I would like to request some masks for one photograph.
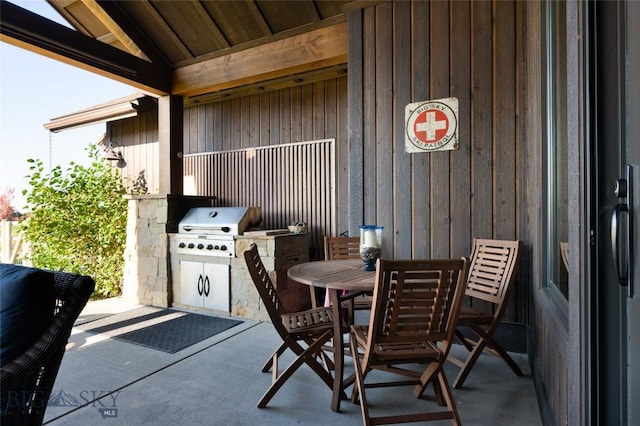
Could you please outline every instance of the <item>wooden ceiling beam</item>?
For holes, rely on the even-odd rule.
[[[99,6],[108,16],[135,44],[152,63],[163,66],[170,67],[170,62],[164,54],[146,34],[141,31],[137,23],[133,21],[131,17],[123,10],[121,5],[117,1],[91,0],[96,2]]]
[[[148,93],[159,95],[170,93],[171,87],[171,69],[151,63],[52,21],[8,2],[2,0],[2,12],[0,16],[0,40],[31,51],[130,85]]]
[[[343,22],[294,36],[229,54],[224,56],[175,69],[172,93],[182,96],[195,96],[290,75],[347,63],[347,24]]]
[[[97,2],[96,0],[80,0],[84,5],[108,30],[125,48],[130,53],[143,59],[149,59],[146,56],[136,44],[105,11]]]
[[[67,8],[80,0],[46,0],[49,5],[55,10],[68,22],[78,31],[88,36],[93,36],[89,30],[83,23],[76,19],[73,15],[68,12]]]
[[[184,98],[184,106],[187,107],[225,100],[265,93],[326,80],[344,77],[347,75],[347,64],[342,64],[332,67],[324,68],[304,73],[291,75],[271,80],[258,82],[252,84],[226,90],[222,90],[198,96]]]

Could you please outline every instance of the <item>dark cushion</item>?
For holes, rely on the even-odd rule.
[[[0,367],[5,365],[27,350],[50,324],[54,315],[55,302],[53,273],[35,268],[9,264],[0,264]]]

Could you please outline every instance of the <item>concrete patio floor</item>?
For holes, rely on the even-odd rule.
[[[331,392],[307,366],[301,367],[287,382],[264,409],[257,408],[256,403],[271,383],[271,374],[260,373],[263,364],[280,342],[271,324],[247,321],[239,325],[174,354],[170,354],[74,329],[52,393],[62,397],[60,405],[47,407],[44,424],[59,425],[255,425],[362,425],[359,406],[343,400],[339,414],[330,410]],[[514,354],[514,358],[525,373],[525,377],[516,377],[500,359],[483,353],[461,390],[452,390],[463,425],[540,425],[541,421],[526,355]],[[368,394],[371,404],[407,411],[434,403],[432,388],[428,388],[423,399],[417,400],[411,396],[411,388],[401,387],[375,390]],[[118,298],[89,303],[78,320],[79,324],[138,307],[139,306]],[[446,370],[450,383],[455,376],[457,368],[447,362]],[[464,349],[456,344],[451,353],[464,354]],[[353,372],[352,360],[347,358],[347,374]],[[450,421],[438,421],[429,425],[449,425]],[[280,368],[287,366],[284,359]]]

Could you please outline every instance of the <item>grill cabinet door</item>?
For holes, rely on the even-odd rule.
[[[180,304],[220,311],[227,313],[230,312],[230,265],[201,262],[185,261],[180,261],[180,274],[181,278],[180,295]]]
[[[181,279],[180,298],[180,303],[186,305],[202,308],[203,306],[203,288],[204,284],[203,267],[203,262],[198,262],[180,261],[180,275]]]
[[[203,265],[204,288],[203,293],[203,307],[206,308],[226,312],[230,312],[230,265],[205,263]]]

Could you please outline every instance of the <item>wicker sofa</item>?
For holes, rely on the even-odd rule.
[[[15,355],[14,359],[7,362],[0,368],[0,386],[3,402],[0,424],[6,425],[35,425],[42,424],[47,405],[65,350],[73,326],[94,290],[95,284],[91,277],[63,272],[45,271],[53,282],[47,284],[47,289],[52,288],[52,301],[50,305],[51,312],[47,313],[47,322],[41,328],[34,341],[27,343],[26,349]],[[15,265],[0,264],[0,272],[14,271],[20,268]],[[9,336],[16,336],[3,332],[4,345],[12,345]],[[26,295],[33,297],[36,292],[32,291]],[[8,282],[7,275],[2,275],[4,281]],[[26,328],[29,322],[22,321]]]

